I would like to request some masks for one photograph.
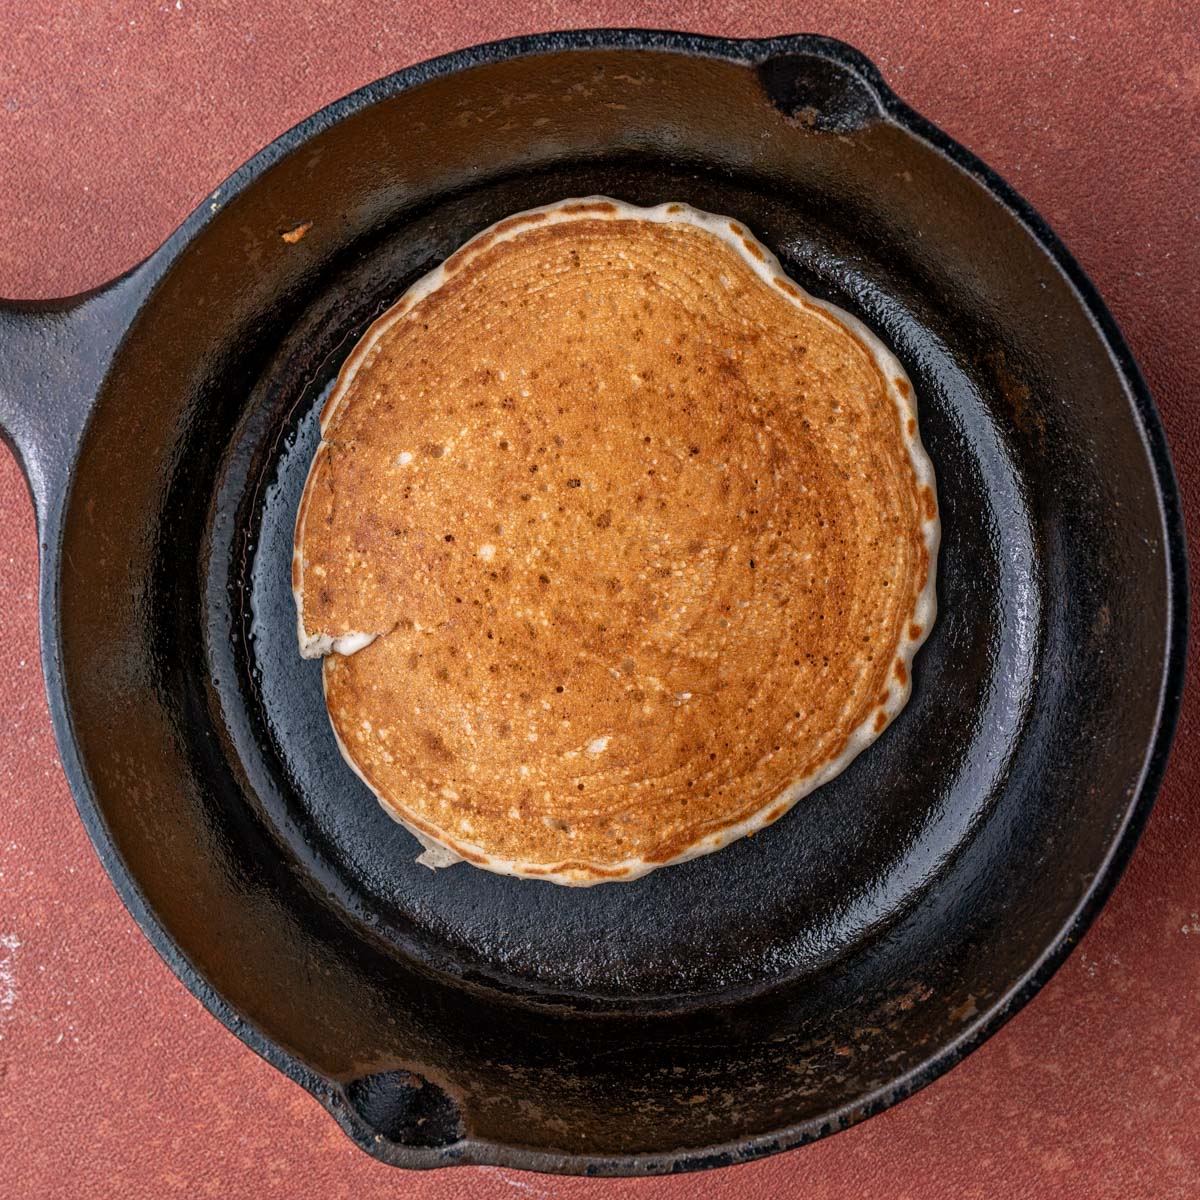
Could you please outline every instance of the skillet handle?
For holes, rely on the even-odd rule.
[[[43,301],[13,301],[0,299],[0,438],[11,448],[25,476],[34,503],[39,531],[44,531],[65,494],[86,421],[118,345],[149,288],[149,272],[144,263],[115,281],[71,298]]]

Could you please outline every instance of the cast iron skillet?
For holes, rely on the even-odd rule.
[[[587,31],[493,43],[405,70],[340,101],[281,137],[213,193],[162,248],[122,279],[79,298],[0,309],[0,418],[30,480],[41,538],[40,608],[45,678],[64,767],[97,852],[134,917],[185,984],[242,1040],[317,1096],[360,1147],[409,1168],[473,1162],[602,1175],[678,1171],[736,1162],[815,1139],[879,1111],[944,1072],[1033,996],[1088,925],[1129,857],[1161,776],[1182,688],[1187,571],[1179,504],[1162,427],[1128,350],[1093,287],[1039,217],[986,167],[902,104],[856,50],[816,36],[736,42],[644,31]],[[916,664],[913,700],[876,746],[775,826],[716,854],[629,883],[576,891],[459,868],[433,874],[413,863],[415,846],[341,763],[323,710],[318,665],[298,658],[288,569],[294,513],[317,433],[317,408],[349,346],[379,311],[474,232],[514,210],[592,192],[649,204],[678,199],[744,220],[804,286],[862,316],[898,351],[919,392],[923,435],[938,472],[944,535],[938,576],[940,619]]]

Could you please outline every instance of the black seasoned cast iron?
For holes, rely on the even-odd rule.
[[[1039,217],[987,168],[900,102],[859,52],[818,36],[740,42],[640,31],[589,31],[497,42],[407,69],[336,103],[277,140],[214,192],[157,253],[115,283],[67,301],[0,307],[0,418],[30,480],[41,540],[40,614],[46,687],[64,766],[89,833],[124,902],[177,975],[238,1037],[314,1094],[358,1144],[383,1161],[410,1167],[476,1162],[591,1174],[647,1174],[734,1163],[818,1138],[876,1113],[944,1072],[1031,998],[1089,924],[1129,857],[1162,774],[1182,685],[1187,572],[1178,499],[1160,421],[1123,340],[1088,280]],[[288,573],[293,521],[324,395],[350,345],[388,303],[479,229],[516,210],[594,192],[648,205],[677,199],[745,221],[803,286],[861,316],[896,350],[918,389],[923,436],[938,473],[944,533],[938,577],[940,618],[916,664],[912,702],[876,746],[774,827],[717,853],[630,883],[576,891],[459,868],[433,874],[412,862],[417,848],[341,762],[323,709],[318,664],[298,658]]]

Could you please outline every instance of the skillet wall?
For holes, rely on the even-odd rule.
[[[881,116],[869,89],[834,66],[777,60],[762,67],[628,50],[594,50],[486,65],[378,102],[315,134],[240,191],[213,194],[209,219],[178,255],[118,355],[87,432],[64,520],[60,636],[69,713],[100,812],[149,906],[193,966],[237,1013],[311,1071],[349,1086],[324,1096],[371,1151],[387,1158],[392,1140],[427,1146],[432,1162],[463,1128],[480,1140],[603,1155],[666,1151],[767,1132],[837,1110],[834,1126],[873,1108],[876,1094],[989,1015],[1069,919],[1119,829],[1158,705],[1167,597],[1162,522],[1144,447],[1118,415],[1130,402],[1071,286],[1022,229],[948,160]],[[314,294],[348,272],[382,238],[445,207],[458,215],[410,247],[414,276],[503,212],[473,211],[469,195],[492,181],[527,205],[560,198],[560,167],[595,191],[656,174],[762,197],[744,218],[803,282],[830,295],[844,274],[895,348],[937,413],[930,450],[966,460],[981,437],[991,437],[1012,461],[1013,521],[1030,516],[1025,625],[1043,667],[1017,685],[1022,741],[973,829],[919,900],[827,971],[781,979],[775,988],[650,1014],[617,1004],[586,1012],[430,974],[343,913],[262,819],[210,674],[213,637],[235,624],[236,595],[220,613],[205,596],[215,492],[253,387]],[[788,239],[788,213],[817,212],[829,228],[830,261]],[[399,1069],[428,1082],[397,1105],[369,1077]],[[945,681],[925,702],[954,715],[963,698]],[[993,555],[1004,528],[979,529],[964,540]],[[279,234],[309,220],[313,228],[294,246]],[[345,296],[347,329],[370,316]],[[943,493],[943,519],[973,510]],[[948,608],[942,637],[957,636]],[[688,1099],[706,1093],[703,1117]]]

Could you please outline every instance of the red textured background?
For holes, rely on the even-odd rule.
[[[697,1178],[600,1182],[556,1179],[493,1168],[401,1175],[357,1152],[316,1104],[218,1026],[162,965],[117,901],[81,829],[57,761],[38,668],[35,537],[30,505],[13,461],[0,450],[0,1040],[0,1193],[17,1198],[303,1197],[529,1197],[970,1198],[1189,1198],[1200,1194],[1200,818],[1193,687],[1162,796],[1129,872],[1091,934],[1037,1000],[963,1066],[895,1110],[812,1148]],[[861,0],[857,3],[577,3],[417,5],[309,0],[107,2],[10,0],[0,4],[0,295],[63,295],[106,280],[146,255],[228,172],[294,122],[360,84],[427,56],[497,36],[584,24],[671,26],[743,36],[812,30],[847,38],[872,56],[901,95],[996,167],[1046,215],[1100,287],[1133,345],[1162,411],[1176,452],[1194,544],[1200,518],[1200,412],[1192,396],[1200,371],[1200,165],[1200,51],[1195,8],[1164,1],[1129,7],[1106,0],[1045,6],[1025,0]]]

